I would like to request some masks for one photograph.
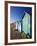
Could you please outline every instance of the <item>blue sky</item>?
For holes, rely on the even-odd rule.
[[[21,20],[22,16],[24,15],[24,11],[31,15],[32,15],[32,7],[23,7],[11,6],[10,9],[10,23],[11,23]]]

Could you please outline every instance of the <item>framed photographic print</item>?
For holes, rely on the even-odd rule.
[[[9,1],[5,1],[5,45],[20,44],[33,43],[37,42],[36,41],[36,3],[24,2],[17,2]]]

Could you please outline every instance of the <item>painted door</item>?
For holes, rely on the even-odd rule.
[[[16,23],[16,30],[17,28],[20,33],[21,31],[21,22],[19,21],[17,22]]]

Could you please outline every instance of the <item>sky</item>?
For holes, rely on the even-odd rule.
[[[22,19],[23,14],[24,16],[24,11],[31,15],[32,15],[32,7],[23,7],[11,6],[10,9],[10,23],[13,23]]]

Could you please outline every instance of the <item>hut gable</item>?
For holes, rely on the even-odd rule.
[[[25,12],[25,14],[22,18],[22,32],[23,30],[26,34],[29,33],[30,35],[30,15],[29,14]]]

